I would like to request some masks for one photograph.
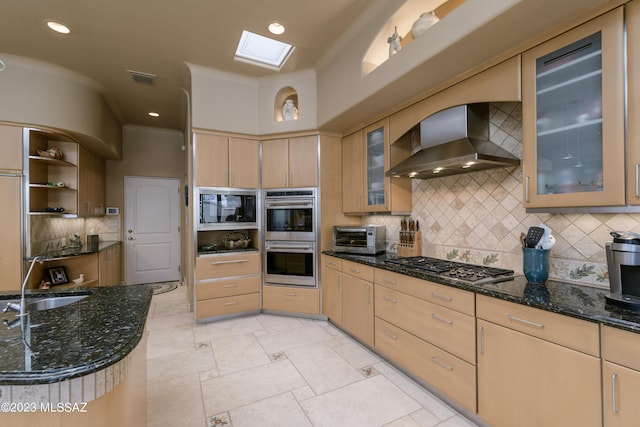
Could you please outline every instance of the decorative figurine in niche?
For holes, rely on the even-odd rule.
[[[291,99],[287,99],[284,104],[282,108],[282,116],[283,120],[294,120],[298,119],[298,110],[295,105],[293,100]]]
[[[397,25],[394,29],[394,33],[387,39],[387,43],[389,43],[389,57],[390,57],[402,49],[401,48],[400,42],[402,41],[402,37],[398,34],[397,29]]]

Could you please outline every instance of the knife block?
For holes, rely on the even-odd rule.
[[[400,231],[400,238],[397,244],[397,256],[404,257],[417,256],[421,256],[422,244],[421,231]]]

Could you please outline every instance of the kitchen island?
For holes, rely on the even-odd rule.
[[[61,307],[45,310],[30,310],[28,319],[22,323],[14,311],[1,314],[4,327],[0,327],[0,415],[3,425],[24,426],[46,421],[47,425],[74,426],[146,425],[146,342],[145,323],[152,296],[152,288],[144,285],[80,288],[65,291],[55,290],[33,290],[27,293],[28,299],[86,295],[86,298]],[[2,292],[0,296],[0,305],[3,309],[6,302],[20,297],[14,292]]]

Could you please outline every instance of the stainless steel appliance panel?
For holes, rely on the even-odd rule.
[[[196,199],[199,203],[199,216],[198,230],[232,230],[240,228],[257,228],[258,220],[258,199],[256,190],[242,190],[223,188],[201,188],[196,188]]]
[[[264,278],[266,283],[285,285],[293,285],[315,287],[317,283],[316,265],[317,265],[315,246],[315,242],[283,241],[266,241],[265,246],[264,257],[265,273]]]
[[[298,190],[266,191],[264,200],[265,222],[265,240],[283,240],[316,241],[316,195],[314,189],[300,189]]]

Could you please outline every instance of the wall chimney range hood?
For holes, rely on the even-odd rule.
[[[415,132],[419,126],[420,142],[420,149],[408,158],[388,170],[385,176],[400,177],[409,177],[421,179],[428,179],[502,167],[513,167],[521,164],[519,159],[489,140],[489,103],[479,103],[458,106],[441,111],[425,119],[409,132]]]

